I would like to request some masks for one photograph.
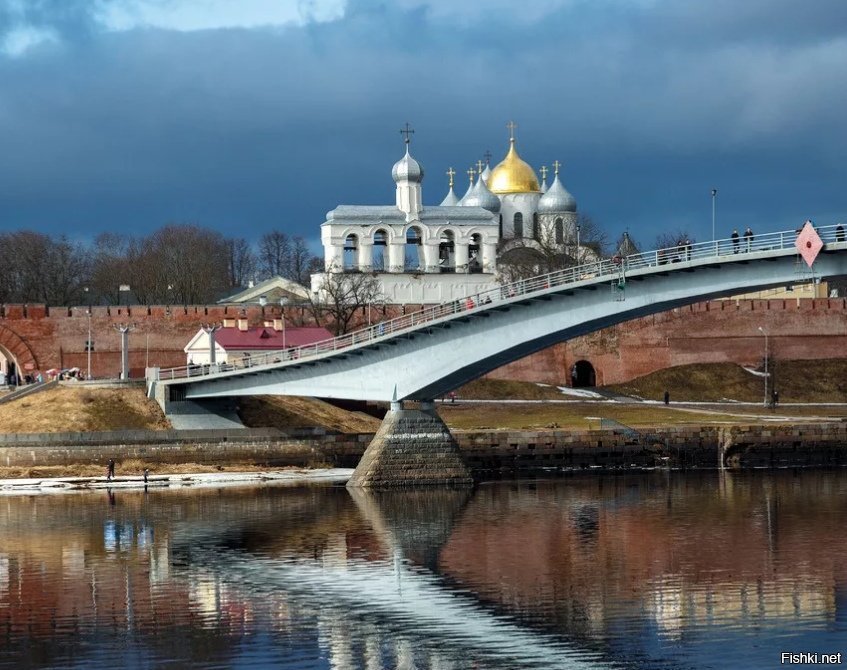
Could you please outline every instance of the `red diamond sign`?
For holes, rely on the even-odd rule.
[[[795,242],[795,246],[807,265],[811,268],[814,262],[823,246],[823,242],[811,222],[812,221],[806,221]]]

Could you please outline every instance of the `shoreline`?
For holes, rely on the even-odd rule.
[[[118,476],[110,481],[103,476],[87,477],[53,477],[0,479],[0,496],[67,493],[71,492],[112,490],[116,489],[135,491],[153,488],[206,488],[257,484],[268,485],[331,484],[345,483],[353,472],[353,468],[323,468],[311,469],[270,470],[253,472],[164,474],[150,475],[146,484],[141,476]]]

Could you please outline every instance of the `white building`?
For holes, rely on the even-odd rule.
[[[262,326],[249,326],[247,319],[224,319],[223,326],[214,331],[215,355],[215,363],[242,366],[248,366],[252,357],[263,354],[273,354],[284,350],[330,339],[334,336],[323,327],[303,327],[287,328],[283,319],[266,320]],[[184,348],[187,365],[205,365],[210,363],[210,333],[201,327]]]
[[[405,155],[393,167],[392,176],[396,185],[395,205],[373,206],[341,205],[329,212],[321,229],[326,271],[312,276],[312,292],[319,296],[328,272],[368,272],[378,276],[382,298],[389,303],[427,303],[448,301],[493,288],[498,283],[498,253],[508,247],[552,248],[577,250],[577,203],[560,181],[557,160],[553,184],[539,183],[535,170],[517,155],[514,124],[510,124],[510,145],[505,158],[494,168],[478,163],[479,173],[471,168],[468,190],[460,200],[453,191],[453,169],[449,169],[450,181],[448,193],[439,206],[424,206],[422,193],[423,169],[410,154],[407,134]]]

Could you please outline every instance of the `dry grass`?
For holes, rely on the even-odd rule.
[[[318,426],[345,433],[375,432],[381,421],[364,413],[350,411],[336,407],[328,403],[314,398],[275,396],[259,396],[241,398],[239,412],[243,422],[250,427],[274,427],[281,428],[314,427]]]
[[[532,382],[488,379],[484,378],[476,380],[457,389],[456,393],[459,398],[478,399],[482,400],[513,399],[531,400],[550,399],[562,399],[562,394],[555,386],[541,386]]]
[[[764,400],[764,378],[751,374],[738,365],[730,363],[714,364],[698,364],[679,366],[658,371],[623,384],[608,386],[610,390],[647,399],[660,400],[665,390],[669,390],[672,400],[689,401],[720,401],[728,399],[745,402],[756,402]],[[784,361],[776,359],[770,365],[771,379],[770,388],[777,387],[782,403],[797,403],[847,402],[847,360]]]
[[[459,402],[455,404],[446,403],[438,406],[439,413],[451,428],[463,430],[490,429],[596,429],[600,427],[599,418],[611,419],[629,426],[640,428],[679,425],[724,425],[728,423],[761,423],[759,416],[765,415],[771,420],[795,421],[805,416],[812,420],[823,416],[836,418],[847,415],[847,408],[783,408],[775,413],[760,407],[741,407],[730,405],[704,408],[654,405],[587,402],[521,404],[480,403],[466,404]]]
[[[88,388],[78,388],[64,386],[52,389],[0,406],[0,425],[5,433],[80,432],[132,429],[164,430],[171,427],[156,403],[146,398],[143,388],[106,389]]]

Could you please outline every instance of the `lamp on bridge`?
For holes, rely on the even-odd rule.
[[[282,343],[283,349],[286,349],[286,337],[285,330],[286,332],[285,317],[285,308],[289,301],[288,297],[281,297],[279,300],[282,331]]]
[[[712,238],[713,242],[716,238],[715,227],[716,199],[717,193],[718,192],[716,188],[711,189],[712,205]]]
[[[764,406],[768,407],[768,380],[769,376],[768,369],[769,358],[768,341],[768,334],[766,330],[759,326],[758,329],[763,335],[764,339]]]

